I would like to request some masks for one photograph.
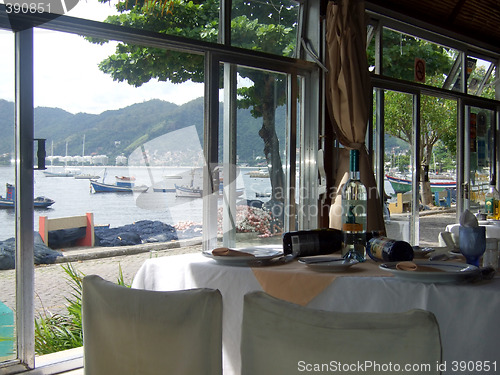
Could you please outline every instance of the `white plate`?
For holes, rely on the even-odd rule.
[[[331,258],[329,261],[328,257],[306,257],[302,258],[299,258],[299,262],[316,271],[323,272],[341,272],[358,263],[359,263],[356,259],[347,260],[340,258]]]
[[[448,283],[464,281],[468,279],[472,278],[480,272],[478,267],[462,263],[431,261],[415,261],[414,264],[436,268],[441,271],[434,272],[418,271],[411,271],[397,270],[396,266],[399,262],[384,263],[379,266],[382,270],[390,272],[396,277],[404,280],[428,283]]]
[[[241,256],[216,256],[209,252],[202,252],[203,255],[212,259],[221,264],[235,266],[257,266],[266,264],[269,260],[283,255],[283,251],[281,246],[272,245],[268,246],[259,246],[243,248],[235,248],[235,250],[254,255],[251,257],[243,255]]]

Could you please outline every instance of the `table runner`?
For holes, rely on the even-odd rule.
[[[311,269],[305,265],[295,261],[280,266],[262,267],[252,267],[253,274],[265,292],[277,298],[281,299],[304,306],[306,305],[320,293],[338,277],[351,276],[367,277],[380,276],[391,276],[393,275],[380,269],[379,264],[371,260],[357,264],[341,272],[319,272]]]

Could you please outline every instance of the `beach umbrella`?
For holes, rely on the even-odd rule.
[[[371,103],[370,96],[371,87],[366,52],[366,25],[364,0],[337,0],[328,2],[326,22],[327,26],[326,34],[327,42],[326,61],[328,72],[326,78],[327,102],[330,117],[336,137],[345,148],[340,148],[336,165],[334,189],[335,194],[330,211],[330,227],[341,229],[341,187],[347,181],[349,174],[349,149],[360,149],[360,168],[361,180],[366,186],[368,194],[367,231],[377,230],[385,233],[385,227],[380,196],[377,190],[373,171],[365,144],[367,126]]]

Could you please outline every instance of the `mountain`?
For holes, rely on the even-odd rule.
[[[111,164],[117,156],[122,154],[128,156],[143,144],[160,136],[188,126],[195,126],[201,144],[203,144],[204,101],[202,97],[181,105],[159,100],[152,100],[136,104],[117,110],[109,110],[97,115],[84,113],[73,114],[59,108],[37,107],[34,112],[35,130],[35,138],[45,138],[47,155],[52,154],[52,143],[54,155],[66,155],[66,145],[70,156],[82,155],[83,138],[85,134],[85,155],[108,155]],[[237,115],[238,119],[237,140],[238,158],[240,162],[252,162],[256,156],[263,156],[263,142],[257,133],[262,125],[262,119],[254,119],[248,109],[239,109]],[[0,155],[13,153],[14,139],[14,103],[0,99],[0,132],[4,135],[0,139]],[[280,137],[280,146],[283,150],[285,146],[284,140],[286,112],[284,107],[279,107],[276,114],[277,132]],[[223,104],[220,103],[220,119],[223,119]],[[222,125],[219,130],[222,139]],[[220,157],[223,151],[220,146]],[[5,159],[10,160],[10,154]]]

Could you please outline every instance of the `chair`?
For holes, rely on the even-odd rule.
[[[281,375],[312,373],[346,373],[353,374],[410,373],[403,371],[407,365],[428,365],[420,371],[412,369],[411,373],[440,374],[438,366],[441,360],[441,344],[438,324],[433,314],[423,310],[412,310],[400,313],[345,313],[314,310],[274,298],[263,292],[256,292],[245,295],[241,341],[242,375],[268,374]]]
[[[222,298],[219,290],[205,289],[197,289],[167,292],[151,291],[127,288],[107,281],[96,275],[90,275],[83,278],[82,307],[84,350],[84,367],[86,375],[158,375],[162,374],[187,375],[201,374],[220,375],[222,371]]]

